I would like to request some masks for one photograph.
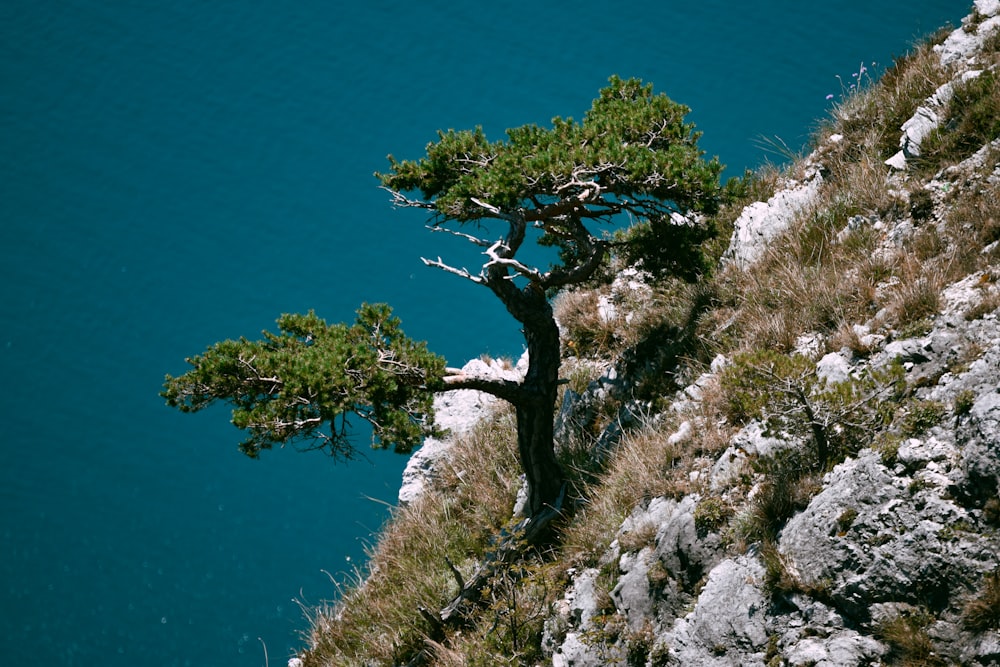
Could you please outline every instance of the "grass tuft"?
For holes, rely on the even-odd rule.
[[[990,630],[1000,630],[1000,568],[985,575],[982,589],[976,598],[969,601],[966,605],[963,612],[963,623],[968,629],[978,632],[984,632]]]

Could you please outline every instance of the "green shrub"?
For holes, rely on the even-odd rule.
[[[956,417],[960,417],[966,415],[971,411],[976,399],[976,393],[971,390],[961,390],[955,397],[953,411]]]
[[[727,505],[722,499],[714,496],[708,496],[701,499],[697,505],[694,512],[694,520],[696,528],[700,534],[705,534],[722,526],[732,514],[732,508]]]
[[[919,436],[942,421],[947,411],[946,406],[939,401],[921,400],[916,400],[908,403],[900,424],[901,431],[904,436],[913,437]]]
[[[898,461],[898,454],[899,448],[902,442],[902,437],[896,433],[881,433],[871,447],[880,455],[882,463],[887,467],[892,468]]]
[[[818,376],[814,362],[801,355],[787,355],[768,350],[737,355],[721,374],[720,383],[723,395],[723,411],[727,418],[740,425],[755,419],[762,420],[771,433],[782,433],[805,439],[811,443],[814,470],[822,470],[838,462],[872,441],[873,436],[892,419],[895,402],[901,395],[904,387],[902,366],[895,364],[884,370],[866,371],[858,377],[831,384]]]

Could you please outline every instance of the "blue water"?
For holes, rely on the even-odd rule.
[[[422,253],[472,265],[476,257],[423,231],[421,216],[392,209],[372,177],[388,153],[416,159],[437,128],[482,126],[495,138],[506,127],[582,113],[609,75],[639,76],[691,107],[706,150],[728,164],[730,176],[774,158],[759,146],[762,136],[800,147],[842,86],[861,63],[886,65],[916,38],[967,12],[956,0],[864,2],[555,3],[542,0],[483,3],[373,1],[355,6],[316,2],[111,2],[7,0],[0,6],[0,402],[0,665],[258,665],[283,663],[306,624],[295,599],[311,605],[336,595],[331,579],[363,563],[363,550],[393,503],[404,458],[383,451],[345,467],[317,455],[276,450],[255,463],[237,454],[237,434],[222,409],[191,416],[168,410],[157,395],[164,374],[184,371],[183,359],[222,337],[254,336],[280,313],[314,308],[330,320],[348,319],[361,300],[393,302],[408,332],[458,364],[481,353],[519,355],[518,329],[487,293],[419,263]]]

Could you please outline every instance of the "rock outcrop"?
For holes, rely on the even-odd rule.
[[[427,437],[421,446],[410,458],[404,470],[398,497],[399,505],[404,506],[413,502],[421,495],[428,484],[432,483],[443,458],[447,456],[453,437],[468,432],[475,424],[489,415],[499,399],[483,392],[472,390],[459,390],[440,394],[434,399],[435,423],[445,434],[439,438]],[[464,374],[481,377],[521,380],[527,368],[527,352],[513,367],[498,359],[473,359],[461,369]]]

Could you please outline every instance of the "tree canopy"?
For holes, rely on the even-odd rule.
[[[195,412],[220,399],[232,404],[232,423],[250,435],[239,445],[242,452],[254,458],[275,444],[303,442],[307,447],[325,449],[335,456],[350,458],[354,451],[350,438],[350,418],[354,416],[372,425],[373,447],[391,446],[398,452],[407,453],[433,430],[432,391],[440,386],[445,366],[443,358],[428,351],[425,343],[417,343],[402,334],[399,321],[385,304],[363,304],[353,325],[328,324],[314,313],[282,315],[278,321],[279,333],[263,332],[263,340],[227,340],[214,344],[203,354],[186,360],[193,368],[180,377],[166,376],[163,394],[169,405],[185,412]]]
[[[266,332],[262,341],[223,341],[187,361],[193,368],[180,377],[167,376],[163,393],[169,405],[192,412],[218,400],[233,405],[233,423],[250,434],[240,448],[252,457],[275,444],[299,441],[344,457],[351,456],[350,417],[355,416],[373,425],[375,445],[407,452],[433,429],[433,392],[472,387],[510,401],[517,414],[518,447],[527,485],[527,517],[539,517],[559,506],[564,492],[564,477],[553,448],[553,415],[561,356],[559,333],[549,299],[553,290],[589,280],[615,245],[607,234],[607,224],[643,222],[643,231],[632,238],[644,246],[643,266],[694,280],[703,268],[697,246],[708,233],[695,214],[713,212],[720,202],[719,161],[703,159],[694,125],[683,121],[689,110],[636,79],[611,78],[580,122],[556,117],[547,129],[534,124],[508,130],[505,140],[490,142],[481,129],[440,132],[419,161],[399,161],[389,155],[389,171],[376,175],[396,205],[428,211],[431,230],[449,232],[477,246],[485,258],[478,274],[433,258],[423,262],[488,288],[521,325],[530,361],[522,381],[469,376],[445,367],[442,359],[403,335],[387,306],[361,306],[355,325],[327,324],[314,314],[281,316],[278,335]],[[536,244],[557,247],[560,261],[543,268],[519,256],[530,231]]]
[[[615,75],[601,92],[581,122],[556,117],[550,128],[528,125],[508,130],[506,139],[490,143],[480,126],[473,130],[438,132],[438,140],[427,145],[425,157],[415,161],[399,161],[389,155],[391,172],[376,174],[401,206],[431,210],[434,226],[499,220],[513,225],[506,247],[469,238],[486,248],[492,263],[504,264],[545,289],[581,282],[603,257],[607,245],[587,223],[610,223],[623,214],[632,222],[647,221],[644,242],[669,253],[678,243],[690,251],[704,238],[703,229],[683,216],[716,210],[720,199],[719,176],[723,167],[716,158],[706,162],[697,144],[700,134],[684,118],[691,110],[636,79],[623,80]],[[520,248],[526,224],[542,232],[539,243],[559,247],[563,265],[545,273],[508,261]],[[672,271],[683,271],[693,264],[687,251],[669,266]],[[408,199],[403,192],[421,192],[421,199]]]

